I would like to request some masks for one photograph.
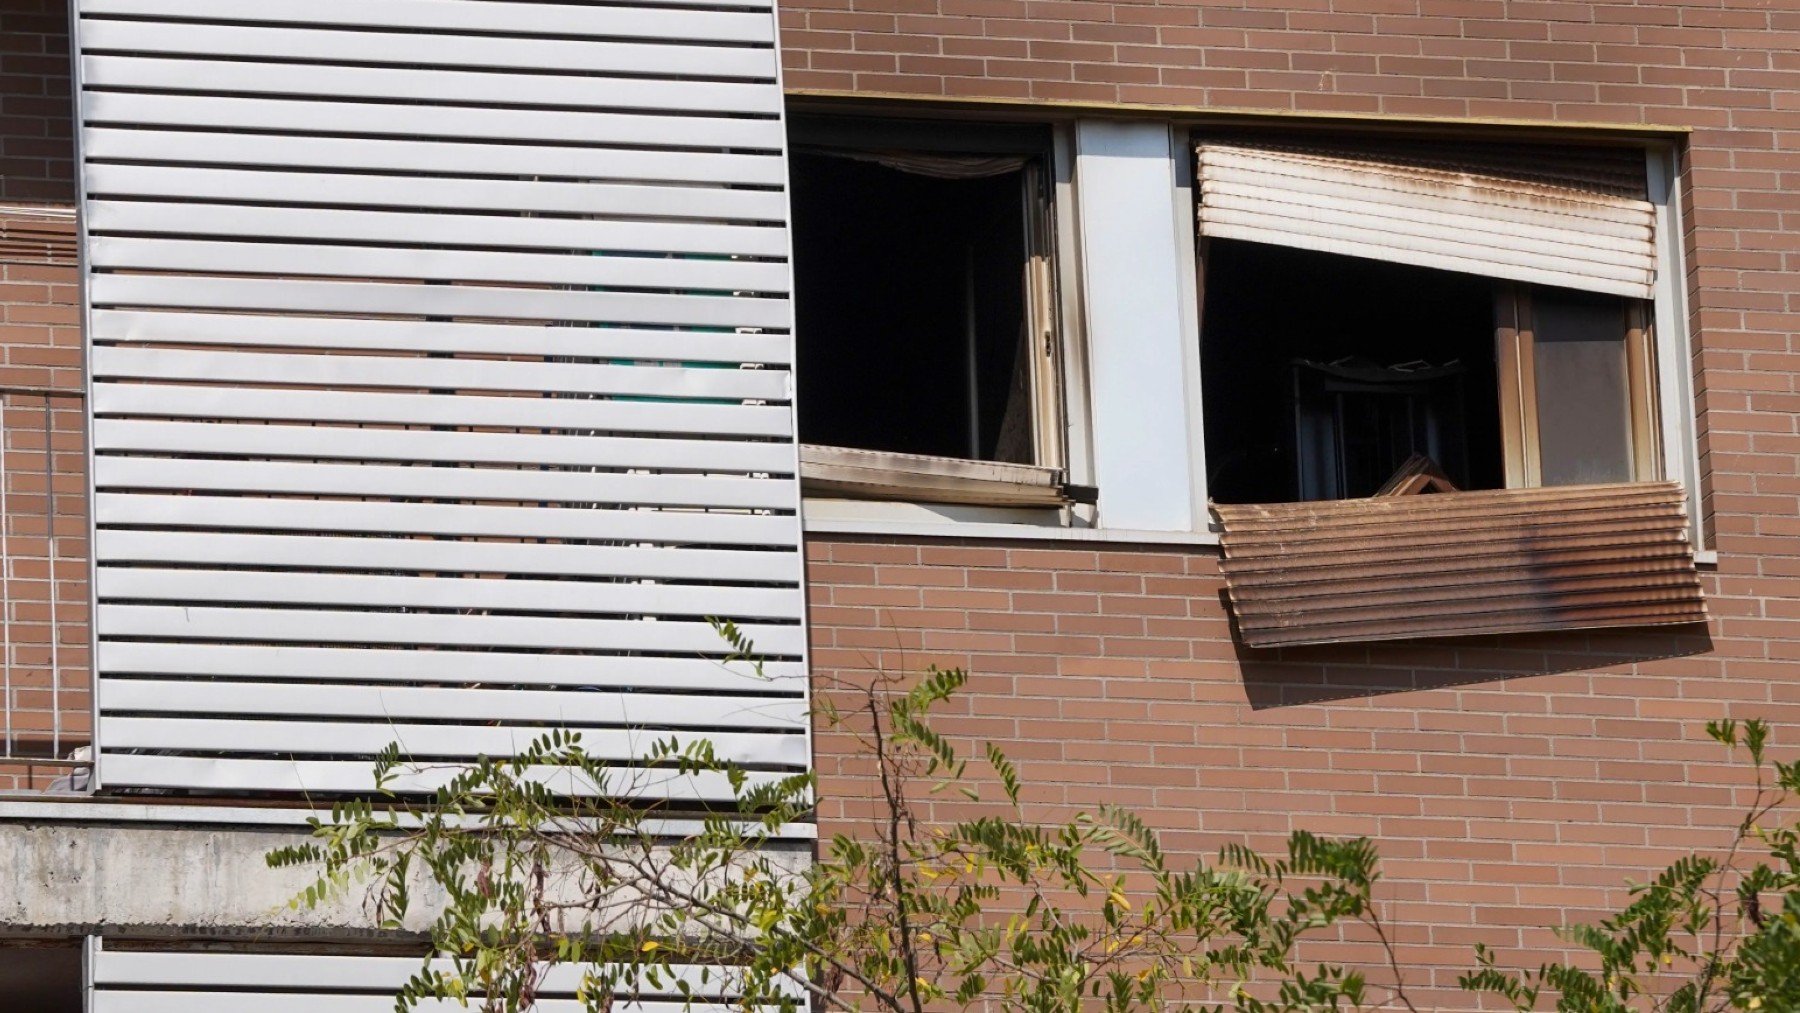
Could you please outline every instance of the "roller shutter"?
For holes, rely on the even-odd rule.
[[[1201,234],[1646,299],[1655,279],[1654,210],[1646,195],[1644,155],[1638,149],[1576,150],[1495,145],[1358,144],[1275,144],[1249,140],[1208,140],[1196,147]]]

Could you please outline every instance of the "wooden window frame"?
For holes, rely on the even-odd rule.
[[[1033,463],[1018,464],[809,444],[802,447],[799,466],[803,495],[981,506],[1022,506],[1058,508],[1092,498],[1066,484],[1067,453],[1057,257],[1057,225],[1051,150],[1026,149],[1002,137],[998,148],[1030,158],[1023,168],[1025,249],[1024,286],[1032,447]],[[903,147],[924,152],[986,153],[979,140],[983,132],[961,125],[849,120],[840,125],[818,120],[800,127],[805,140],[849,147]]]
[[[1505,484],[1507,488],[1534,488],[1542,485],[1542,461],[1536,397],[1537,388],[1532,285],[1505,282],[1496,288],[1496,348]],[[1626,300],[1626,344],[1632,482],[1656,481],[1664,477],[1658,373],[1652,305],[1644,300]]]

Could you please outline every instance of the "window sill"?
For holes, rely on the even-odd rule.
[[[979,507],[1061,508],[1070,502],[1059,469],[1025,465],[802,444],[800,452],[801,479],[805,493],[890,501],[939,503]]]

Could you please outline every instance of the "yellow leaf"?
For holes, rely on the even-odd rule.
[[[1760,997],[1751,997],[1747,1003],[1747,1009],[1754,1010],[1760,1009],[1762,1005],[1762,1001]]]
[[[653,940],[646,940],[641,947],[641,952],[651,952],[660,948],[660,943]]]

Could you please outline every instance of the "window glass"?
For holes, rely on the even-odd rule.
[[[1532,293],[1535,385],[1542,485],[1561,485],[1632,481],[1631,424],[1626,342],[1627,326],[1623,299],[1552,288],[1537,288]]]

